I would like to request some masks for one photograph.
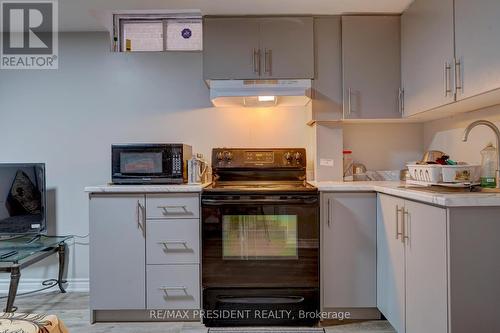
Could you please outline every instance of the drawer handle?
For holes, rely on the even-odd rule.
[[[183,291],[185,295],[189,295],[187,292],[187,287],[183,286],[163,286],[158,289],[162,290],[164,292],[165,296],[170,296],[169,293],[169,291]]]
[[[193,215],[193,213],[189,211],[188,210],[186,205],[176,205],[178,206],[172,205],[165,205],[156,207],[163,210],[163,215],[169,215],[173,214],[176,215],[180,214],[189,215]],[[178,210],[175,212],[169,211],[169,209],[172,210]],[[180,209],[182,212],[177,211]]]
[[[189,248],[187,244],[187,241],[165,241],[161,242],[158,242],[158,244],[163,245],[165,249],[165,250],[169,250],[168,244],[175,245],[184,245],[182,246],[186,249],[190,249]]]

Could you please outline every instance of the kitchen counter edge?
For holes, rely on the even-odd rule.
[[[469,193],[450,194],[432,193],[401,187],[406,185],[405,182],[395,181],[348,182],[320,181],[309,181],[310,184],[316,186],[320,192],[377,192],[434,205],[446,207],[489,207],[500,206],[500,194],[490,193]]]
[[[88,193],[181,193],[197,193],[202,192],[203,189],[211,183],[207,183],[205,184],[182,184],[160,185],[110,185],[112,184],[105,185],[89,186],[84,188],[84,191]]]

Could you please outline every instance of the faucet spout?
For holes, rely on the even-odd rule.
[[[496,175],[496,187],[500,189],[500,131],[498,127],[493,123],[489,121],[483,120],[477,120],[468,125],[464,132],[462,140],[464,142],[468,141],[468,137],[472,129],[477,126],[482,125],[486,126],[493,130],[496,136],[497,144],[496,149],[497,147],[497,158],[498,156]]]

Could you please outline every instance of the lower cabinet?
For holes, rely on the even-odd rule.
[[[145,195],[128,195],[104,194],[102,195],[91,195],[90,200],[89,224],[90,240],[90,308],[102,310],[125,309],[144,309],[146,304],[145,241]]]
[[[199,193],[137,194],[90,194],[90,307],[94,318],[111,318],[107,314],[115,321],[126,321],[131,312],[124,312],[121,317],[112,311],[119,310],[175,309],[200,309],[200,244]]]
[[[371,308],[375,310],[370,312],[378,316],[376,309],[376,193],[353,193],[327,192],[322,194],[322,211],[321,242],[322,246],[321,265],[322,304],[323,310],[342,310],[349,311],[358,318],[366,316],[366,308]],[[357,309],[363,311],[358,314],[354,313]]]
[[[377,306],[398,333],[419,333],[423,332],[444,333],[448,332],[447,233],[447,216],[446,209],[402,199],[379,193],[377,212]]]

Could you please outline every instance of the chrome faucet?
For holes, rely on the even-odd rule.
[[[468,125],[464,132],[464,134],[462,140],[465,143],[468,139],[469,134],[471,130],[475,127],[479,125],[483,125],[488,127],[492,129],[494,132],[496,136],[497,142],[497,153],[498,161],[496,173],[496,188],[500,188],[500,135],[500,131],[498,127],[493,123],[489,121],[483,120],[478,120]]]

